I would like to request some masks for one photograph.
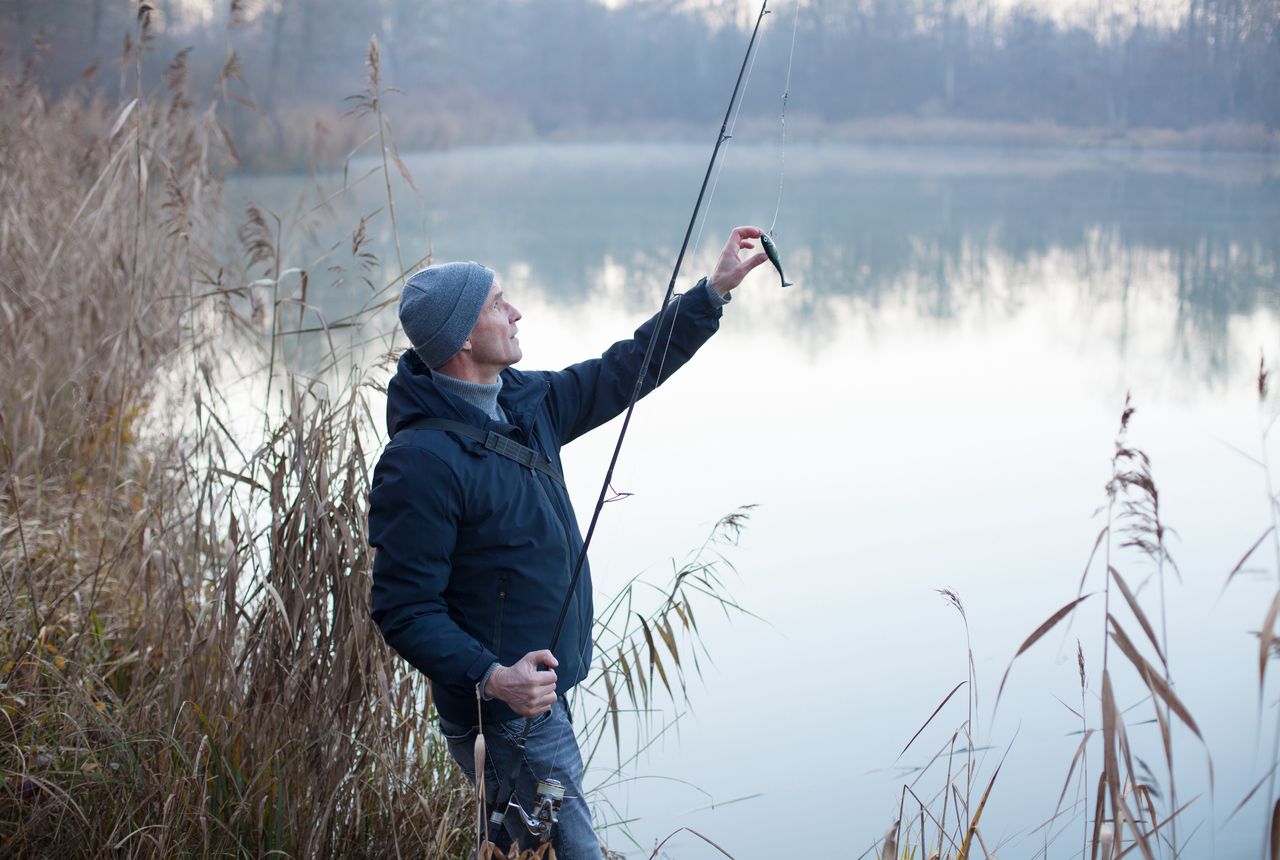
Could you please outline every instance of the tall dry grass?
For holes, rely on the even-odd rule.
[[[1060,625],[1073,623],[1086,607],[1101,603],[1101,628],[1095,631],[1097,660],[1087,661],[1080,637],[1075,648],[1079,679],[1078,708],[1059,700],[1079,722],[1078,744],[1067,765],[1056,805],[1030,833],[1043,835],[1037,857],[1058,853],[1104,860],[1132,856],[1163,858],[1198,856],[1204,845],[1190,847],[1190,840],[1212,814],[1215,788],[1212,759],[1196,719],[1179,694],[1172,670],[1166,601],[1167,578],[1181,576],[1167,544],[1172,531],[1163,519],[1160,493],[1149,456],[1129,439],[1135,408],[1126,397],[1112,451],[1111,474],[1105,486],[1104,522],[1094,541],[1075,596],[1043,622],[1020,644],[1001,681],[995,707],[1019,659]],[[945,858],[998,857],[1003,846],[988,846],[982,838],[982,817],[1000,774],[1007,748],[992,768],[985,770],[973,718],[977,706],[971,644],[968,677],[951,689],[901,751],[906,754],[963,688],[969,697],[966,716],[902,788],[897,820],[867,853],[882,858]],[[1265,476],[1269,525],[1225,577],[1224,591],[1269,539],[1280,566],[1280,497],[1275,493],[1268,456],[1269,435],[1279,417],[1270,403],[1268,369],[1261,363],[1258,375],[1260,455],[1245,454]],[[1273,762],[1223,819],[1227,823],[1258,797],[1265,798],[1265,827],[1258,856],[1280,859],[1280,803],[1275,794],[1277,752],[1280,748],[1280,720],[1276,720],[1268,750],[1258,749],[1259,762]],[[1258,634],[1259,728],[1270,719],[1266,694],[1267,665],[1280,654],[1280,591],[1268,602]],[[1208,789],[1187,798],[1179,788],[1174,760],[1183,748],[1202,761]],[[1144,723],[1157,726],[1162,768],[1158,774],[1143,759],[1131,737],[1133,726]],[[955,593],[944,589],[941,594],[959,611],[969,635],[963,604]],[[1120,697],[1137,704],[1121,708]],[[1090,760],[1101,766],[1091,774]]]
[[[181,55],[157,88],[135,79],[132,99],[114,105],[81,93],[49,103],[27,77],[0,79],[0,253],[6,261],[0,307],[5,374],[0,379],[3,599],[0,603],[0,852],[7,856],[172,855],[323,856],[450,855],[462,850],[468,797],[424,717],[428,701],[424,680],[391,659],[367,615],[369,549],[363,532],[371,449],[357,388],[332,392],[292,382],[251,448],[226,429],[236,421],[219,390],[217,355],[254,314],[242,314],[251,259],[223,258],[219,172],[235,155],[217,119],[218,92],[197,108],[185,88]],[[146,6],[120,68],[135,75],[149,38]]]
[[[1256,716],[1260,738],[1269,727],[1271,734],[1269,754],[1258,756],[1261,762],[1270,762],[1270,766],[1233,809],[1229,818],[1243,810],[1264,787],[1265,809],[1268,813],[1267,826],[1261,841],[1261,854],[1275,860],[1280,857],[1280,799],[1277,795],[1277,772],[1280,767],[1280,714],[1272,715],[1273,726],[1266,727],[1267,709],[1275,705],[1267,701],[1267,672],[1270,662],[1280,657],[1280,631],[1276,630],[1280,617],[1280,496],[1277,492],[1270,455],[1270,439],[1280,415],[1272,399],[1271,372],[1264,357],[1260,357],[1256,382],[1258,405],[1258,440],[1257,457],[1240,451],[1261,473],[1266,493],[1265,499],[1268,527],[1248,549],[1228,574],[1223,586],[1224,593],[1253,556],[1269,542],[1274,555],[1278,584],[1264,611],[1264,616],[1256,633],[1259,640],[1257,656],[1258,682],[1258,698]]]
[[[1110,860],[1135,851],[1148,858],[1178,856],[1184,849],[1178,837],[1178,822],[1201,796],[1180,803],[1174,765],[1175,731],[1179,725],[1196,737],[1203,752],[1210,793],[1213,788],[1213,765],[1196,720],[1177,693],[1170,666],[1166,603],[1166,577],[1180,574],[1168,548],[1169,530],[1161,516],[1160,495],[1147,454],[1127,439],[1135,408],[1126,398],[1113,448],[1111,477],[1106,485],[1105,523],[1097,535],[1075,598],[1046,620],[1019,648],[1014,661],[1059,623],[1073,617],[1088,599],[1100,596],[1104,606],[1100,635],[1101,662],[1092,683],[1081,645],[1076,645],[1081,684],[1081,710],[1073,713],[1081,722],[1081,741],[1070,763],[1058,807],[1042,827],[1051,832],[1078,767],[1080,775],[1082,847],[1091,857]],[[1163,781],[1134,753],[1130,739],[1131,716],[1117,704],[1116,661],[1132,678],[1123,689],[1138,690],[1158,726],[1165,767]],[[1085,764],[1093,738],[1101,744],[1102,766],[1094,786],[1087,781]],[[1139,576],[1143,585],[1154,583],[1157,597],[1153,608],[1140,601]],[[1090,689],[1098,695],[1096,718],[1089,718]],[[1101,584],[1091,593],[1084,590],[1100,576]]]

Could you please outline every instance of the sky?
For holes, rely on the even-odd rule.
[[[1172,22],[1184,14],[1187,7],[1187,0],[956,0],[955,7],[959,10],[970,9],[981,4],[990,6],[999,14],[1009,14],[1020,7],[1047,13],[1060,23],[1089,25],[1097,18],[1117,18],[1122,22],[1129,23],[1136,17],[1162,23]],[[752,23],[760,7],[760,0],[733,0],[739,22]],[[685,0],[688,6],[712,8],[726,6],[726,0]],[[786,11],[794,0],[771,0],[770,8],[777,12]],[[607,6],[620,6],[632,0],[597,0]],[[825,0],[798,0],[805,5],[820,4]]]
[[[956,7],[961,10],[972,7],[981,2],[991,6],[999,13],[1008,14],[1020,7],[1046,12],[1061,23],[1088,25],[1102,13],[1105,17],[1118,16],[1122,22],[1131,22],[1137,13],[1145,20],[1167,23],[1176,20],[1187,8],[1187,0],[956,0]],[[752,23],[759,9],[759,0],[684,0],[687,6],[711,9],[734,8],[738,22]],[[183,8],[208,20],[212,19],[216,8],[224,4],[227,0],[175,0]],[[771,8],[778,12],[785,11],[795,0],[771,0]],[[614,7],[625,5],[634,0],[595,0],[605,6]],[[269,5],[262,0],[252,0],[247,4],[251,17],[255,8]],[[821,4],[825,0],[798,0],[806,5]]]

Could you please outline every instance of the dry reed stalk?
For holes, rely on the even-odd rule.
[[[970,794],[972,782],[978,766],[975,754],[978,750],[973,739],[973,713],[977,700],[976,693],[967,690],[965,719],[954,729],[944,744],[917,771],[911,782],[904,785],[898,815],[899,823],[892,832],[894,845],[898,845],[900,823],[905,820],[905,798],[909,795],[916,804],[916,815],[920,824],[917,844],[912,846],[910,829],[898,849],[903,857],[914,856],[917,851],[926,856],[954,857],[970,851],[969,845],[977,835],[977,825],[984,803],[971,815]],[[972,647],[962,601],[953,589],[940,589],[939,593],[960,613],[965,626],[968,659],[966,679],[957,683],[943,698],[902,749],[896,760],[901,760],[960,690],[976,685]],[[931,796],[923,797],[915,791],[938,761],[947,762],[942,785]],[[956,741],[963,738],[964,744],[962,764],[956,769]],[[936,832],[936,841],[929,838],[926,824],[931,824]],[[887,846],[879,856],[890,856]]]
[[[1001,693],[1015,661],[1060,622],[1073,616],[1090,595],[1083,590],[1098,550],[1103,549],[1103,631],[1099,730],[1088,727],[1085,691],[1088,686],[1083,649],[1078,643],[1077,662],[1080,670],[1082,739],[1073,757],[1054,818],[1058,815],[1077,763],[1081,763],[1082,780],[1087,780],[1087,746],[1096,733],[1101,742],[1103,764],[1095,797],[1096,809],[1091,835],[1085,820],[1085,845],[1092,857],[1114,858],[1135,849],[1152,860],[1167,847],[1175,858],[1179,852],[1175,821],[1191,804],[1178,805],[1173,759],[1174,718],[1204,743],[1198,724],[1174,690],[1169,668],[1163,579],[1166,566],[1178,571],[1166,547],[1167,529],[1160,516],[1159,494],[1146,453],[1126,443],[1134,407],[1126,396],[1112,458],[1112,473],[1107,485],[1106,522],[1094,542],[1077,597],[1052,615],[1019,647],[1001,683]],[[1135,768],[1124,718],[1117,703],[1108,647],[1114,643],[1136,673],[1143,689],[1152,701],[1160,733],[1169,785],[1168,819],[1158,823],[1153,798],[1160,796],[1153,775],[1144,768]],[[1160,633],[1151,622],[1136,593],[1112,561],[1124,550],[1152,566],[1159,585]],[[1136,642],[1112,608],[1113,584],[1142,634]],[[1157,657],[1155,663],[1145,657],[1138,642],[1144,641]],[[1206,749],[1207,769],[1212,787],[1212,762]],[[1161,831],[1167,824],[1171,836],[1165,841]]]
[[[1204,743],[1198,724],[1177,693],[1170,675],[1164,588],[1159,587],[1159,624],[1152,624],[1150,613],[1117,566],[1122,554],[1153,568],[1143,580],[1162,579],[1167,568],[1178,572],[1165,543],[1169,531],[1161,518],[1158,492],[1147,455],[1125,441],[1134,409],[1126,398],[1107,483],[1107,519],[1094,542],[1077,595],[1042,622],[1020,645],[998,685],[997,708],[1015,662],[1063,621],[1072,618],[1095,593],[1104,596],[1102,661],[1099,666],[1100,714],[1095,725],[1087,718],[1089,679],[1082,645],[1077,640],[1077,662],[1080,679],[1080,711],[1067,707],[1080,722],[1081,739],[1073,754],[1054,813],[1036,829],[1047,829],[1042,855],[1066,827],[1051,835],[1052,824],[1072,809],[1089,807],[1089,744],[1101,741],[1102,768],[1093,797],[1095,807],[1092,822],[1085,818],[1083,854],[1108,860],[1134,853],[1150,858],[1181,855],[1175,823],[1198,798],[1178,804],[1173,767],[1173,730],[1179,724]],[[918,846],[899,844],[900,826],[896,824],[886,844],[900,850],[959,857],[971,856],[975,842],[987,853],[978,824],[1000,767],[996,768],[977,807],[971,809],[963,790],[977,774],[970,738],[961,776],[951,769],[955,739],[971,732],[976,695],[970,694],[970,715],[904,787],[898,822],[907,821],[906,796],[912,797],[921,826]],[[1167,802],[1149,769],[1133,752],[1125,719],[1117,702],[1116,679],[1108,655],[1112,644],[1134,671],[1140,689],[1152,701],[1169,783]],[[975,685],[971,644],[968,677],[953,687],[902,749],[905,755],[964,685]],[[942,788],[931,796],[917,795],[915,788],[942,757],[949,761]],[[1101,555],[1104,583],[1096,592],[1085,593],[1085,584]],[[1063,801],[1079,768],[1083,798],[1063,809]],[[1111,602],[1112,586],[1133,622],[1124,622]],[[1236,812],[1275,774],[1275,767],[1254,786]],[[944,589],[941,594],[965,616],[957,594]],[[1258,540],[1228,577],[1228,582],[1263,541]],[[926,821],[939,831],[936,843],[927,838]],[[1205,747],[1206,767],[1212,792],[1213,765]],[[1277,617],[1268,617],[1263,630],[1270,630]],[[1156,805],[1166,806],[1162,819]]]
[[[416,193],[417,188],[411,175],[401,160],[389,133],[388,122],[383,110],[383,99],[388,94],[402,92],[395,88],[384,87],[382,82],[380,53],[376,36],[371,36],[366,61],[369,71],[369,78],[365,88],[361,93],[347,97],[354,104],[348,114],[358,117],[372,115],[376,121],[382,172],[398,266],[402,284],[405,270],[400,243],[394,195],[392,190],[389,161],[394,161],[399,173]]]
[[[1266,504],[1269,526],[1244,554],[1228,574],[1222,587],[1223,593],[1247,562],[1268,538],[1272,539],[1277,575],[1280,579],[1280,497],[1275,492],[1269,452],[1270,435],[1280,414],[1274,412],[1268,416],[1271,375],[1264,356],[1260,356],[1256,380],[1259,457],[1243,455],[1262,471],[1266,489]],[[1266,809],[1271,810],[1262,837],[1262,854],[1274,860],[1280,860],[1280,801],[1276,801],[1276,773],[1280,765],[1280,717],[1276,717],[1269,759],[1270,766],[1259,782],[1252,787],[1233,810],[1228,820],[1243,809],[1263,785],[1267,784]],[[1266,690],[1266,675],[1269,662],[1280,653],[1280,638],[1275,630],[1280,614],[1280,586],[1269,601],[1259,630],[1258,671],[1258,702],[1256,718],[1260,738]]]

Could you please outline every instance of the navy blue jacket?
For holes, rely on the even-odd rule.
[[[373,566],[372,615],[388,644],[430,679],[438,712],[449,721],[470,726],[476,714],[475,685],[495,660],[510,666],[528,652],[547,648],[583,540],[569,496],[556,481],[457,434],[431,429],[398,430],[424,417],[449,418],[503,433],[545,455],[561,471],[560,447],[624,411],[658,321],[656,316],[641,326],[632,339],[613,344],[603,355],[557,372],[503,371],[499,401],[512,424],[492,421],[473,406],[448,395],[434,383],[431,372],[411,349],[405,352],[388,387],[387,421],[390,440],[375,469],[369,505],[369,539],[376,552]],[[668,309],[643,390],[645,394],[683,365],[718,328],[721,312],[700,283]],[[586,676],[592,657],[592,585],[586,565],[572,599],[557,650],[558,692],[563,695]],[[485,701],[485,719],[510,720],[518,716],[500,700]],[[655,374],[670,330],[671,335],[660,381]]]

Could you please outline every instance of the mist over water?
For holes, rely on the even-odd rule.
[[[900,761],[896,756],[949,690],[967,674],[961,617],[934,589],[955,588],[967,609],[978,681],[977,735],[985,778],[1010,749],[982,827],[987,846],[1004,857],[1034,857],[1052,832],[1051,856],[1078,856],[1085,824],[1080,809],[1047,831],[1031,832],[1052,814],[1078,740],[1080,692],[1075,660],[1077,637],[1094,678],[1102,650],[1101,606],[1089,604],[1073,627],[1056,630],[1016,664],[994,718],[995,689],[1020,642],[1075,594],[1098,529],[1119,415],[1129,391],[1137,407],[1129,440],[1149,453],[1182,582],[1167,573],[1170,662],[1178,690],[1198,720],[1214,762],[1216,795],[1210,806],[1204,750],[1189,732],[1175,732],[1180,802],[1202,793],[1180,839],[1201,822],[1188,856],[1256,856],[1264,817],[1257,799],[1227,824],[1222,822],[1259,777],[1256,631],[1276,572],[1264,555],[1220,596],[1226,574],[1268,525],[1264,476],[1242,453],[1260,453],[1255,383],[1259,352],[1280,355],[1280,169],[1255,158],[790,146],[776,235],[793,289],[779,290],[775,272],[764,267],[737,291],[716,338],[662,390],[639,406],[614,484],[635,495],[606,509],[591,558],[600,604],[636,572],[661,583],[672,558],[698,545],[715,518],[745,503],[759,503],[739,548],[729,550],[734,598],[760,618],[700,618],[714,663],[691,688],[691,708],[666,706],[651,722],[679,721],[617,779],[606,743],[586,781],[602,788],[599,809],[647,849],[678,826],[697,828],[738,858],[794,856],[798,845],[834,852],[871,846],[897,816],[902,782],[944,745],[966,713],[958,696]],[[558,367],[598,352],[657,310],[710,147],[658,145],[548,145],[454,150],[406,158],[423,198],[398,187],[404,258],[476,259],[494,268],[519,309],[526,368]],[[683,290],[709,269],[732,225],[770,222],[777,200],[779,160],[776,148],[729,147],[702,230],[678,283]],[[374,295],[345,256],[350,237],[326,233],[322,220],[310,240],[299,231],[289,255],[303,264],[338,243],[323,265],[347,265],[347,284],[309,295],[331,322],[359,309]],[[617,430],[616,422],[566,449],[566,473],[580,516],[588,516]],[[1131,669],[1112,662],[1121,708],[1134,708],[1131,742],[1163,784],[1159,732]],[[295,175],[233,180],[232,190],[284,211],[309,182]],[[349,225],[381,205],[380,179],[334,204],[332,223]],[[1149,562],[1118,551],[1113,561],[1146,602],[1158,589]],[[394,249],[387,234],[371,246],[384,265],[368,277],[379,288],[393,280]],[[394,329],[394,305],[371,324],[334,335],[359,341]],[[670,857],[720,856],[687,834],[668,844]],[[319,362],[324,343],[312,336],[292,358],[300,368]],[[934,771],[916,787],[928,801],[942,778]],[[610,846],[640,854],[615,827]],[[1098,690],[1088,690],[1085,703],[1095,726]],[[375,340],[363,354],[369,363],[388,344]],[[1263,739],[1275,716],[1263,710]]]

